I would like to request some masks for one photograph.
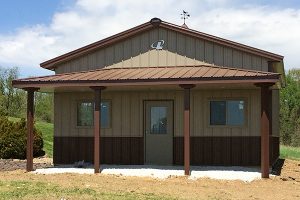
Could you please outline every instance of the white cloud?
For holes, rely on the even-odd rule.
[[[216,0],[212,1],[204,0],[200,2],[195,0],[188,2],[184,1],[168,0],[164,1],[158,0],[147,1],[125,0],[110,1],[106,0],[77,0],[74,5],[63,11],[55,13],[50,24],[38,24],[31,27],[20,27],[14,34],[8,35],[0,35],[0,65],[11,66],[20,66],[23,71],[27,69],[38,69],[39,63],[74,49],[127,29],[150,20],[153,17],[159,17],[164,20],[174,23],[181,24],[180,13],[183,8],[190,11],[191,17],[187,23],[191,28],[263,49],[284,55],[285,57],[286,68],[300,67],[300,62],[297,58],[297,52],[300,46],[300,10],[288,8],[282,9],[270,6],[238,6],[234,7],[230,6],[227,0]]]

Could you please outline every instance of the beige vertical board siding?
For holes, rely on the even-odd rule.
[[[74,128],[77,124],[77,109],[71,109],[74,108],[77,106],[76,98],[73,97],[75,96],[69,96],[68,94],[68,102],[71,102],[67,104],[69,112],[67,112],[69,116],[68,121],[67,121],[69,124],[69,133],[70,135],[78,137],[80,135],[85,135],[85,130],[83,129],[78,129]]]
[[[196,43],[194,38],[187,37],[186,39],[185,48],[186,54],[185,52],[186,58],[186,65],[194,65],[196,64],[195,59],[196,55],[195,57],[196,50],[195,52],[195,43]]]
[[[96,51],[94,55],[95,55],[96,59],[95,58],[96,62],[95,65],[90,68],[95,69],[103,68],[105,65],[105,52],[104,54],[105,50],[103,49],[99,49],[101,50]]]
[[[268,59],[264,58],[262,58],[262,71],[268,71],[269,70],[268,67]]]
[[[93,69],[97,69],[105,67],[133,67],[156,66],[169,66],[188,65],[201,64],[204,62],[222,66],[259,70],[268,71],[268,59],[228,47],[211,42],[196,38],[187,36],[180,33],[162,28],[157,29],[152,29],[107,47],[93,51],[86,55],[83,55],[57,65],[56,73],[62,73],[78,71],[84,71]],[[150,45],[159,40],[164,40],[165,42],[163,50],[158,51],[151,48]]]
[[[224,56],[223,51],[223,47],[219,45],[215,44],[214,45],[214,54],[213,52],[214,58],[214,64],[217,65],[222,66],[224,65],[224,61],[223,56]]]
[[[210,42],[206,41],[205,42],[204,44],[205,50],[204,54],[205,58],[205,62],[206,62],[214,64],[214,51],[213,46],[214,44]]]
[[[213,134],[212,129],[209,124],[210,122],[210,117],[209,119],[210,113],[210,105],[209,100],[212,99],[213,99],[213,95],[211,91],[203,91],[203,102],[205,106],[204,107],[204,112],[201,116],[205,119],[204,120],[203,131],[203,136],[212,136]],[[206,116],[207,117],[204,117],[202,116]]]
[[[164,40],[165,44],[164,45],[164,49],[159,51],[158,52],[158,58],[159,64],[157,65],[162,66],[166,66],[168,65],[167,58],[167,53],[168,53],[166,49],[167,49],[167,45],[168,45],[166,41],[167,41],[167,30],[165,29],[159,28],[159,40]]]
[[[250,69],[252,65],[252,60],[251,55],[244,53],[243,54],[242,60],[243,62],[242,68],[246,69]]]
[[[71,107],[71,96],[66,94],[64,94],[63,97],[64,106],[62,108],[62,119],[68,119],[64,125],[63,123],[65,130],[64,132],[68,133],[68,136],[72,135],[73,133],[71,129],[72,128],[71,119],[70,121],[71,117],[71,111],[70,113]]]
[[[242,55],[243,56],[242,52],[235,50],[233,50],[233,67],[238,68],[242,68],[243,64],[243,59]]]
[[[185,49],[186,45],[185,44],[186,40],[185,42],[186,37],[184,35],[177,33],[177,46],[176,44],[177,48],[177,52],[178,56],[176,56],[176,65],[182,66],[185,65],[186,47]]]
[[[106,48],[105,51],[105,66],[110,66],[108,65],[114,66],[114,46],[110,46]]]
[[[140,42],[140,37],[134,37],[134,39],[133,37],[131,41],[132,43],[132,67],[140,67],[140,44],[141,40]]]
[[[167,61],[168,65],[172,66],[176,66],[177,65],[176,62],[176,52],[177,54],[176,46],[177,42],[176,44],[176,32],[172,31],[168,31],[167,45],[168,51],[168,55],[167,53],[168,58]]]
[[[254,95],[250,96],[252,97],[251,100],[253,101],[251,105],[252,118],[251,125],[253,129],[251,130],[251,134],[254,136],[260,136],[260,128],[261,110],[261,105],[260,90],[258,89],[253,91]]]
[[[126,40],[122,43],[124,43],[123,48],[123,67],[131,67],[132,65],[132,52],[131,54],[132,49],[131,40],[129,39],[127,40]]]
[[[262,69],[262,61],[261,57],[256,56],[252,56],[252,69],[261,71]]]
[[[112,129],[113,127],[112,135],[114,136],[121,135],[122,133],[122,125],[121,123],[123,114],[122,105],[122,99],[118,93],[113,93],[112,106],[112,116],[111,114],[112,120]]]
[[[233,66],[233,52],[231,48],[228,48],[224,47],[224,66],[229,67],[229,66]]]
[[[183,136],[183,125],[184,107],[184,92],[182,91],[177,91],[174,103],[174,110],[176,113],[174,117],[175,121],[174,128],[174,136]]]
[[[203,121],[202,115],[203,109],[202,107],[203,103],[201,98],[202,92],[203,91],[197,90],[192,90],[191,93],[191,119],[191,136],[202,136],[203,134],[203,124],[202,119]]]
[[[118,67],[123,67],[123,42],[121,43],[117,43],[119,44],[114,45],[114,61],[115,65],[113,66]]]
[[[191,136],[242,136],[260,136],[260,94],[259,90],[252,90],[191,90]],[[146,100],[173,100],[174,104],[174,136],[183,136],[184,93],[182,89],[167,91],[107,91],[103,92],[102,99],[111,101],[111,128],[101,129],[101,136],[106,137],[130,137],[143,136],[143,125],[144,113],[143,102]],[[93,102],[94,99],[92,91],[87,93],[55,93],[55,136],[77,136],[81,137],[88,136],[93,137],[93,127],[77,127],[77,102],[84,100]],[[248,109],[247,117],[248,121],[247,127],[232,127],[228,126],[218,127],[209,125],[209,99],[226,99],[231,97],[239,99],[246,98]],[[278,92],[275,91],[273,95],[274,104],[278,103]],[[273,129],[276,129],[276,118],[273,118]],[[275,116],[275,111],[273,111]]]
[[[88,71],[90,69],[88,60],[88,56],[83,56],[81,60],[81,62],[79,68],[76,68],[76,70],[84,68],[83,66],[87,66],[86,67]]]
[[[130,112],[131,106],[130,101],[130,97],[131,96],[122,94],[122,104],[121,108],[122,112],[122,119],[120,123],[122,124],[122,136],[128,137],[131,136],[130,129],[131,119]]]
[[[140,66],[143,67],[149,66],[149,43],[150,45],[149,36],[149,32],[146,32],[141,35],[140,52],[141,52],[140,56],[140,60],[141,60]]]
[[[141,121],[140,115],[139,113],[143,111],[141,110],[140,109],[139,102],[140,98],[139,97],[139,93],[132,92],[132,93],[126,95],[130,95],[131,99],[130,100],[130,119],[131,117],[130,124],[130,130],[131,136],[135,137],[138,136],[143,136],[143,131],[140,131],[140,126],[142,123],[142,119]]]
[[[203,61],[205,60],[204,56],[205,54],[204,41],[199,39],[196,39],[195,42],[195,60],[199,61]]]
[[[279,97],[279,89],[273,89],[272,92],[272,135],[275,136],[280,136],[279,129],[280,125],[279,118],[279,112],[280,108]]]
[[[153,49],[149,51],[149,66],[153,67],[158,66],[159,66],[159,61],[158,52],[160,52],[154,49]],[[154,29],[149,32],[149,38],[150,44],[159,40],[158,36],[159,32],[158,34],[158,29]],[[149,49],[149,45],[148,43],[148,47]]]
[[[97,66],[97,52],[93,51],[95,52],[90,53],[92,54],[88,54],[89,56],[88,55],[88,60],[89,70],[91,70],[95,69],[95,66]]]

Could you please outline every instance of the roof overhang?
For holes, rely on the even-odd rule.
[[[275,73],[241,69],[229,68],[211,65],[202,65],[200,66],[187,66],[165,67],[152,67],[130,68],[105,68],[98,70],[62,74],[13,80],[13,86],[17,88],[28,88],[33,87],[37,88],[48,87],[54,88],[63,87],[81,87],[104,86],[108,87],[119,86],[151,86],[168,85],[191,84],[199,85],[202,84],[243,84],[247,83],[251,84],[260,83],[278,83],[281,74]]]

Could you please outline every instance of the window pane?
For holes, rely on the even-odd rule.
[[[224,101],[210,101],[210,125],[225,125],[226,123],[226,102]]]
[[[227,101],[227,124],[230,125],[243,125],[244,123],[244,101]]]
[[[151,127],[150,133],[153,134],[167,134],[167,107],[159,107],[153,106],[150,111],[151,113],[150,112],[151,117],[150,122],[150,129]]]
[[[109,128],[110,126],[110,102],[108,101],[105,101],[101,102],[101,127],[104,128]]]
[[[86,103],[78,103],[77,106],[77,125],[80,126],[92,126],[93,124],[93,103],[89,102],[84,102]]]

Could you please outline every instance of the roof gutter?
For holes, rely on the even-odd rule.
[[[190,84],[198,84],[196,85],[205,84],[229,84],[248,83],[252,84],[257,83],[274,83],[278,82],[279,78],[279,74],[275,74],[275,75],[263,77],[247,77],[239,78],[241,77],[227,78],[222,77],[218,78],[198,78],[190,79],[192,78],[186,79],[155,79],[123,80],[107,80],[103,81],[87,80],[81,80],[83,81],[78,80],[42,81],[32,81],[12,80],[13,87],[19,88],[38,87],[38,88],[45,87],[79,87],[102,86],[142,86],[167,85]]]

